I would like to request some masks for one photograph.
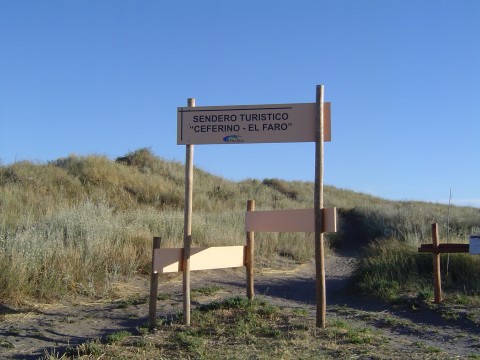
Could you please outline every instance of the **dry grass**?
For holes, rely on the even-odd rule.
[[[183,218],[184,168],[180,163],[168,161],[154,156],[149,149],[140,149],[112,161],[103,156],[78,157],[74,155],[45,164],[22,162],[0,167],[0,297],[13,301],[28,297],[47,299],[77,293],[100,297],[108,295],[113,281],[130,276],[138,272],[147,272],[150,257],[151,237],[162,236],[162,247],[181,246],[183,234]],[[196,168],[194,194],[193,245],[239,245],[245,243],[244,216],[247,199],[255,199],[257,210],[308,208],[313,206],[313,184],[308,182],[288,182],[277,179],[249,180],[234,182],[214,176]],[[444,235],[447,221],[447,206],[415,202],[390,202],[368,195],[327,186],[325,190],[325,206],[337,206],[340,214],[340,232],[328,237],[332,246],[349,246],[390,239],[414,246],[420,242],[430,242],[430,223],[439,222]],[[280,255],[298,262],[305,261],[313,257],[313,234],[304,233],[286,234],[263,233],[256,236],[256,260],[264,264]],[[480,216],[478,208],[452,207],[450,213],[450,228],[451,240],[465,240],[467,235],[480,230]]]

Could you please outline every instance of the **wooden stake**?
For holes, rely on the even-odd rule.
[[[440,243],[439,237],[438,224],[434,222],[431,227],[432,229],[432,239],[433,249],[432,256],[433,254],[434,286],[434,302],[439,305],[442,301],[441,277],[441,266],[440,262],[441,258],[441,254],[438,252]]]
[[[184,325],[190,325],[190,257],[191,239],[192,217],[193,187],[193,163],[194,145],[189,143],[186,147],[186,160],[185,167],[186,171],[185,176],[185,195],[184,218],[184,240],[183,263],[182,269],[183,271],[183,307]],[[188,102],[188,107],[195,107],[195,99],[189,97]]]
[[[161,237],[153,237],[152,263],[151,276],[150,287],[149,310],[149,330],[152,331],[156,326],[156,312],[157,308],[158,288],[158,274],[155,270],[154,265],[154,256],[155,250],[160,248],[161,241]]]
[[[245,259],[247,282],[247,295],[248,299],[253,300],[254,298],[254,270],[253,272],[254,264],[254,231],[246,231],[246,254]],[[255,211],[255,200],[247,200],[247,211]]]
[[[316,131],[315,154],[315,174],[314,197],[315,229],[315,258],[316,280],[316,327],[326,328],[326,295],[325,272],[325,258],[324,249],[323,226],[323,183],[324,161],[324,85],[317,85],[316,90]]]

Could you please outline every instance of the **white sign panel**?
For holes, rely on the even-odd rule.
[[[472,254],[480,254],[480,235],[471,235],[469,239],[469,253]]]
[[[260,143],[303,142],[315,142],[316,103],[298,103],[293,104],[250,105],[228,106],[194,107],[178,107],[177,112],[177,144],[227,144]],[[324,103],[324,141],[330,141],[330,103]]]
[[[296,209],[294,210],[279,210],[257,211],[247,211],[245,221],[245,231],[272,232],[315,232],[315,220],[314,209]],[[337,232],[337,215],[336,208],[322,208],[323,218],[323,227],[322,232]]]
[[[196,248],[191,248],[190,259],[190,271],[199,270],[216,269],[225,268],[240,267],[245,265],[245,246],[226,246],[222,247]],[[183,252],[183,248],[163,248],[161,249],[154,249],[153,263],[154,273],[161,273],[178,272],[182,271]]]

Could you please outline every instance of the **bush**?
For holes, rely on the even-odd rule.
[[[142,148],[129,153],[122,157],[118,157],[115,161],[118,163],[124,164],[128,166],[134,166],[139,170],[144,173],[148,173],[156,170],[157,166],[158,158],[155,157],[150,148]]]
[[[392,301],[405,292],[417,292],[421,290],[431,282],[432,264],[431,256],[427,254],[419,254],[416,248],[397,240],[391,240],[377,241],[370,244],[367,248],[365,257],[360,261],[356,274],[358,286],[363,293],[382,298],[389,301]]]
[[[367,247],[366,256],[361,260],[355,276],[358,288],[366,295],[373,295],[388,301],[395,301],[406,293],[424,299],[426,294],[433,295],[433,267],[431,254],[419,253],[416,247],[397,240],[375,241]],[[450,260],[448,276],[445,277],[447,254],[441,257],[444,282],[444,291],[460,291],[475,294],[480,293],[480,283],[478,276],[480,269],[480,259],[467,254],[450,255]]]
[[[276,179],[264,179],[262,183],[265,185],[270,187],[276,190],[288,198],[294,200],[296,200],[298,195],[297,191],[289,187],[287,182]]]

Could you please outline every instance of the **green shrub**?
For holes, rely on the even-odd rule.
[[[418,253],[417,248],[396,240],[386,240],[372,243],[368,246],[366,256],[361,260],[356,274],[357,286],[365,294],[373,295],[389,301],[397,301],[402,296],[409,294],[422,300],[433,298],[433,267],[432,254]],[[445,273],[447,258],[445,253],[441,258],[441,266],[443,275],[445,291],[457,291],[466,292],[475,295],[480,293],[480,283],[478,276],[480,269],[480,259],[467,254],[460,254],[450,255],[448,277]]]
[[[360,262],[356,273],[357,285],[363,293],[379,297],[388,301],[394,301],[404,293],[417,293],[427,287],[431,281],[432,265],[431,255],[425,254],[418,254],[416,248],[397,240],[386,240],[372,243],[368,246],[366,255]]]

